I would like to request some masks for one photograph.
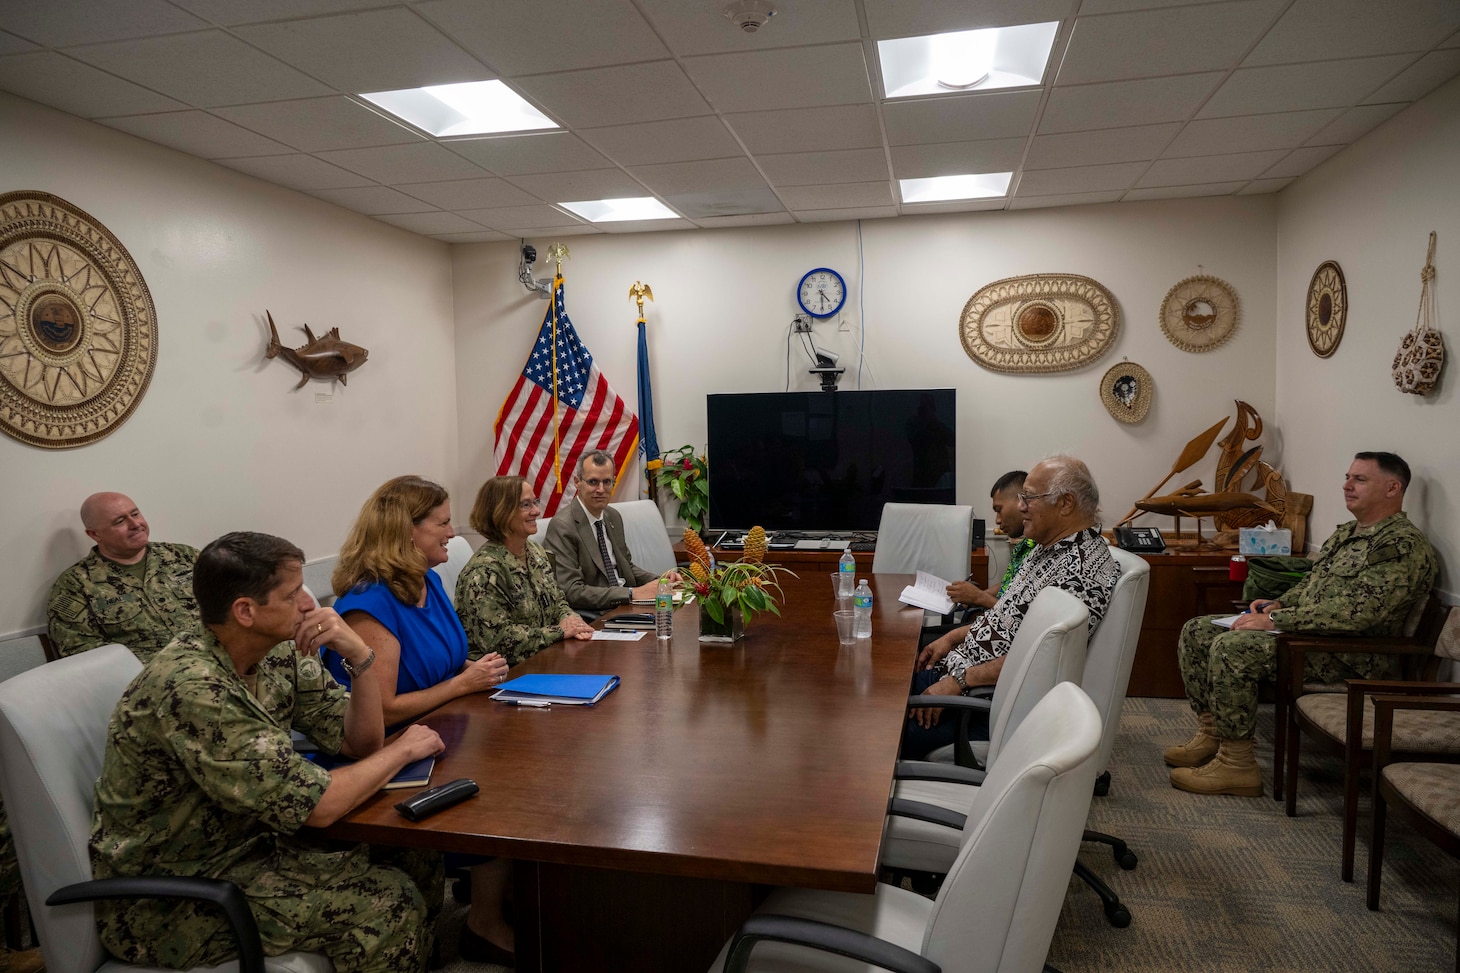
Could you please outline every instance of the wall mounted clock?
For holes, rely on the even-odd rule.
[[[1213,276],[1199,275],[1181,280],[1168,291],[1162,305],[1160,316],[1161,329],[1177,348],[1192,352],[1203,352],[1218,347],[1230,337],[1239,321],[1240,307],[1236,293],[1227,282]]]
[[[815,318],[825,318],[830,317],[840,311],[846,301],[846,288],[844,280],[838,272],[828,268],[816,268],[806,273],[799,282],[797,293],[798,303],[803,311]]]
[[[155,364],[158,338],[155,308],[140,271],[122,244],[99,222],[61,198],[34,190],[0,194],[0,431],[24,443],[47,448],[76,447],[104,438],[128,418],[147,389]]]
[[[1306,305],[1306,331],[1311,350],[1319,357],[1326,358],[1333,354],[1342,339],[1346,320],[1347,304],[1346,283],[1340,267],[1335,261],[1325,261],[1315,270],[1308,287]]]
[[[980,289],[966,304],[960,320],[960,337],[967,353],[976,363],[995,371],[1016,373],[1065,371],[1081,367],[1101,357],[1112,345],[1119,329],[1119,315],[1113,296],[1101,284],[1087,277],[1065,274],[1040,274],[999,280]]]

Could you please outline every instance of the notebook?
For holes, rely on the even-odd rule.
[[[395,774],[381,789],[385,790],[418,787],[428,785],[436,758],[433,754],[408,764]],[[328,770],[349,765],[356,761],[347,757],[331,755],[317,751],[304,756]]]
[[[567,705],[594,705],[619,685],[619,677],[615,675],[588,675],[539,673],[521,676],[505,682],[491,698],[508,702],[521,701],[544,702]]]
[[[614,616],[605,620],[603,627],[610,630],[653,630],[655,626],[655,613],[627,613]]]

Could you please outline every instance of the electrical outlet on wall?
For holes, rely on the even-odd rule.
[[[812,322],[809,316],[802,314],[798,314],[793,320],[792,326],[794,333],[812,333]]]

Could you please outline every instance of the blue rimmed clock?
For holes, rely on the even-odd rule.
[[[829,268],[817,268],[807,272],[801,279],[797,291],[797,300],[803,311],[815,318],[822,319],[830,317],[841,310],[846,300],[846,287],[842,276],[837,272]]]

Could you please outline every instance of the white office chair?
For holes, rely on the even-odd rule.
[[[1060,682],[1079,682],[1085,666],[1089,611],[1079,599],[1062,589],[1049,588],[1036,595],[1012,644],[990,700],[960,700],[963,707],[981,703],[989,712],[989,740],[971,745],[982,766],[989,769],[997,763],[1000,750],[1030,711]],[[886,822],[881,860],[883,866],[907,871],[944,873],[956,856],[961,841],[958,833],[931,821],[892,814]],[[956,810],[963,810],[973,797],[968,785],[985,778],[985,771],[929,765],[922,761],[899,761],[893,792],[894,803],[909,800]],[[945,710],[942,719],[954,719],[953,711]],[[949,777],[966,779],[968,783],[952,782]]]
[[[336,600],[332,585],[332,574],[339,560],[338,554],[303,565],[303,580],[306,588],[310,590],[317,604],[324,607],[331,607]]]
[[[716,973],[864,970],[867,965],[907,973],[941,969],[969,973],[1029,973],[1042,968],[1064,898],[1093,789],[1101,727],[1097,709],[1074,683],[1060,683],[1036,706],[1014,732],[981,788],[974,790],[962,827],[960,848],[935,901],[884,883],[869,895],[793,889],[776,890],[722,950],[710,969]]]
[[[965,579],[969,573],[972,507],[959,505],[915,504],[888,502],[883,506],[872,569],[874,573],[912,573],[924,571],[948,581]]]
[[[634,564],[646,570],[661,575],[675,568],[677,563],[659,507],[652,500],[643,499],[609,504],[622,515],[626,541]]]
[[[144,972],[144,968],[120,963],[107,957],[97,931],[92,901],[110,897],[194,898],[215,902],[228,914],[242,959],[208,969],[249,973],[329,973],[333,966],[323,954],[295,952],[264,959],[255,921],[243,895],[232,883],[207,879],[147,877],[93,881],[88,844],[95,783],[99,777],[110,715],[125,688],[141,669],[141,663],[125,646],[112,644],[49,663],[0,684],[0,787],[14,834],[23,883],[48,970],[53,973]]]
[[[433,568],[440,578],[448,598],[454,606],[457,581],[461,571],[473,553],[470,543],[462,536],[456,535],[449,540],[447,545],[448,561]]]

